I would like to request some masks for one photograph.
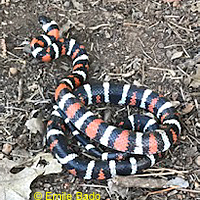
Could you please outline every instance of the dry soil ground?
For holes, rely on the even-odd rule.
[[[128,83],[142,84],[162,94],[171,100],[176,106],[181,115],[184,128],[178,142],[154,168],[171,170],[158,172],[169,172],[168,175],[162,174],[159,178],[170,179],[180,176],[188,182],[190,187],[160,192],[161,188],[149,188],[135,187],[120,189],[112,195],[107,186],[107,182],[102,183],[95,181],[85,182],[74,177],[66,172],[40,177],[31,184],[32,191],[50,191],[56,193],[66,192],[73,194],[78,191],[88,193],[95,192],[101,194],[101,199],[157,199],[167,199],[171,200],[180,199],[200,199],[200,116],[199,110],[200,102],[200,93],[199,89],[200,83],[199,49],[200,27],[200,2],[196,0],[184,0],[174,4],[160,0],[85,0],[81,1],[47,0],[30,1],[20,0],[2,1],[0,5],[0,36],[1,40],[0,77],[0,150],[2,150],[4,144],[9,144],[13,147],[9,155],[2,153],[0,157],[4,157],[21,162],[34,156],[43,150],[43,133],[31,133],[25,125],[27,120],[34,117],[41,118],[45,125],[52,109],[53,95],[59,79],[71,71],[71,64],[65,57],[50,63],[40,63],[31,57],[24,49],[24,45],[35,36],[42,32],[37,21],[39,15],[47,15],[59,23],[63,30],[67,30],[71,26],[70,36],[86,46],[91,62],[91,67],[89,81],[93,79],[117,81]],[[127,115],[126,109],[116,108],[114,112],[118,111],[119,116]],[[105,116],[112,115],[113,109],[105,108],[112,114],[107,114],[102,106],[101,113]],[[149,176],[152,181],[158,177]],[[156,193],[150,195],[150,191]]]

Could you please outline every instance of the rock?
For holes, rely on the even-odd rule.
[[[18,72],[17,68],[11,67],[9,71],[11,75],[16,75]]]
[[[11,145],[7,143],[6,142],[3,146],[2,152],[6,154],[7,155],[9,155],[12,150],[12,145]]]
[[[4,154],[2,153],[0,153],[0,160],[2,160],[4,156]]]
[[[161,42],[160,43],[159,42],[157,46],[159,47],[157,48],[163,49],[165,45],[163,45],[165,44]]]
[[[68,1],[67,1],[63,4],[64,6],[64,7],[68,8],[70,6],[70,2]]]
[[[200,165],[200,156],[197,156],[196,160],[195,158],[195,162],[199,167]]]

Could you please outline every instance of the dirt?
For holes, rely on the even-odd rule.
[[[162,189],[152,188],[127,188],[124,196],[118,191],[113,194],[109,191],[107,182],[89,181],[84,181],[74,177],[66,172],[38,177],[31,185],[32,193],[30,199],[34,199],[33,194],[37,191],[57,193],[67,192],[73,195],[78,191],[90,194],[94,192],[100,194],[102,199],[146,199],[150,200],[165,199],[169,200],[180,199],[200,199],[200,165],[199,161],[200,151],[200,117],[198,108],[200,104],[199,78],[195,75],[199,66],[199,20],[200,5],[198,1],[192,0],[184,0],[172,3],[162,1],[138,0],[127,1],[123,0],[100,0],[94,1],[90,0],[76,1],[49,0],[39,1],[12,0],[6,2],[2,0],[0,4],[0,28],[1,32],[0,61],[0,151],[6,142],[12,145],[12,152],[8,155],[2,154],[10,159],[23,161],[27,158],[18,156],[14,152],[24,153],[31,157],[44,150],[43,145],[43,134],[38,132],[36,134],[30,132],[25,125],[26,121],[33,117],[40,117],[45,125],[52,110],[54,90],[62,76],[71,72],[71,65],[68,59],[62,58],[50,63],[41,63],[34,59],[31,55],[24,51],[24,45],[34,37],[42,33],[38,23],[38,16],[46,15],[57,21],[61,28],[68,29],[71,24],[70,36],[85,45],[90,57],[91,65],[88,82],[94,79],[101,81],[105,80],[144,85],[149,88],[164,95],[176,105],[182,119],[183,129],[179,140],[165,156],[154,168],[167,168],[180,171],[187,171],[187,173],[179,175],[189,183],[189,188],[158,192]],[[166,179],[176,178],[177,173],[170,175],[165,175]],[[7,45],[5,50],[2,44]],[[149,194],[154,190],[155,194]],[[15,68],[14,73],[11,68]],[[152,179],[157,178],[152,175]]]

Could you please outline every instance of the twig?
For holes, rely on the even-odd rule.
[[[164,68],[150,67],[148,68],[154,70],[166,71],[169,72],[173,77],[175,74],[176,73],[172,70]]]
[[[23,59],[9,51],[7,51],[8,54],[16,58],[23,60]]]
[[[180,88],[180,92],[182,97],[184,101],[186,100],[185,96],[183,92],[183,88],[181,86]]]
[[[19,79],[18,92],[18,101],[21,101],[22,100],[23,92],[22,88],[23,84],[23,79],[21,78]]]
[[[143,61],[142,68],[142,79],[141,82],[143,86],[145,79],[144,65],[144,62]],[[146,59],[145,58],[145,60],[146,60]]]
[[[164,49],[175,47],[177,47],[181,46],[182,47],[184,45],[180,44],[173,44],[171,45],[165,46]]]
[[[192,96],[200,96],[200,92],[194,92],[189,94]]]
[[[36,100],[26,99],[26,102],[30,103],[39,104],[49,104],[51,101],[51,99],[40,100]]]
[[[182,48],[188,59],[189,57],[190,59],[190,56],[184,47],[183,45]]]
[[[30,156],[21,155],[13,153],[10,153],[11,157],[12,156],[23,158],[29,158]]]
[[[180,18],[180,16],[176,15],[166,15],[162,17],[166,18]]]
[[[81,187],[87,187],[100,188],[108,188],[108,186],[100,185],[86,184],[80,184]]]
[[[194,140],[199,144],[200,144],[200,141],[198,141],[198,138],[197,140],[194,136],[190,135],[186,136],[189,137],[190,137]]]
[[[32,96],[25,100],[28,102],[32,102],[31,101],[39,92],[39,90],[37,90],[31,95]]]
[[[143,174],[137,174],[133,176],[136,177],[143,177],[156,176],[154,177],[162,176],[173,175],[177,173],[175,172],[171,171],[173,172],[165,172],[157,173]]]
[[[2,54],[1,54],[3,58],[6,58],[7,57],[6,53],[7,51],[5,39],[0,39],[0,45],[2,49]]]
[[[148,29],[153,28],[151,27],[157,26],[160,22],[158,20],[157,22],[148,27]]]
[[[111,26],[108,24],[99,24],[99,25],[92,27],[87,27],[91,30],[96,30],[102,27]]]
[[[98,4],[101,0],[98,0],[92,3],[91,4],[92,7]]]
[[[148,55],[144,50],[143,48],[142,50],[144,55],[148,58],[152,60],[154,59]]]
[[[8,138],[12,138],[14,136],[12,135],[6,138],[7,140],[0,140],[0,143],[4,144],[8,143],[7,139],[8,141]],[[9,140],[9,144],[14,145],[17,143],[15,142],[10,142]]]
[[[141,44],[143,48],[144,47],[146,46],[144,44],[140,38],[139,36],[138,39]]]
[[[179,171],[174,169],[166,168],[160,168],[156,169],[149,169],[145,170],[145,172],[149,172],[153,171],[157,172],[158,171],[168,171],[173,172],[178,174],[189,173],[189,171]]]
[[[169,21],[169,23],[175,26],[180,29],[185,30],[187,32],[195,32],[193,30],[186,28],[176,24],[177,23],[175,23],[171,21]]]
[[[68,13],[68,10],[66,9],[61,8],[58,6],[52,3],[49,5],[51,5],[58,9],[66,12],[67,11]]]
[[[198,190],[193,190],[180,188],[178,188],[176,189],[184,192],[187,192],[200,194],[200,191]]]
[[[10,137],[11,133],[4,127],[3,128],[4,130]]]
[[[125,2],[127,0],[107,0],[106,2],[112,3],[116,2],[120,3],[118,2]]]
[[[149,192],[146,197],[148,197],[150,195],[154,194],[158,194],[170,191],[178,188],[180,186],[172,186],[172,187],[161,190],[152,192]]]
[[[38,86],[38,90],[40,95],[41,95],[42,99],[45,100],[45,98],[43,94],[40,86]]]
[[[5,106],[6,109],[8,109],[20,111],[27,112],[27,110],[20,108],[15,107]]]
[[[182,38],[181,37],[179,33],[175,30],[174,31],[175,27],[174,29],[169,23],[167,23],[169,27],[170,27],[180,40],[184,41],[185,43],[186,40]]]
[[[177,65],[176,66],[179,70],[180,71],[187,76],[189,77],[191,76],[184,71]]]
[[[145,27],[145,25],[134,23],[129,22],[125,22],[124,24],[123,22],[123,26],[132,26],[141,27]]]

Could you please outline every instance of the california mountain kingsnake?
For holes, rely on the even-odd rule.
[[[44,16],[38,17],[45,34],[33,39],[31,43],[31,50],[34,57],[45,62],[59,58],[62,54],[71,57],[73,65],[73,72],[61,81],[55,92],[56,105],[49,121],[48,121],[46,138],[50,149],[61,164],[71,173],[79,177],[86,179],[106,179],[118,175],[127,175],[134,174],[153,165],[155,162],[157,153],[166,151],[172,144],[176,142],[178,137],[181,132],[181,127],[178,115],[171,103],[162,96],[149,89],[126,84],[115,84],[107,82],[102,83],[87,84],[83,85],[88,76],[89,64],[88,56],[83,45],[79,45],[74,39],[63,38],[59,38],[59,28],[56,22]],[[93,104],[103,102],[124,105],[132,105],[147,110],[155,115],[160,125],[153,119],[139,115],[135,115],[129,116],[129,120],[124,123],[134,130],[127,130],[109,125],[97,117],[83,105]],[[70,131],[74,136],[90,154],[97,157],[98,160],[84,159],[74,152],[72,148],[67,145],[66,136]],[[96,147],[90,143],[90,139],[94,140],[107,147],[115,150],[115,153],[103,153]],[[133,157],[133,153],[140,156]],[[89,136],[85,138],[82,134]]]

